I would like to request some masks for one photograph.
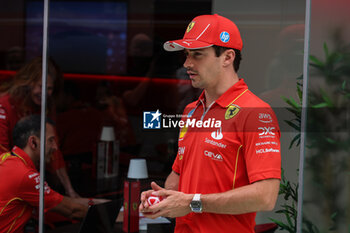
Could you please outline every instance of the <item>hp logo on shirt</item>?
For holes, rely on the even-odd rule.
[[[160,129],[161,127],[161,122],[160,118],[161,114],[158,109],[157,111],[147,111],[143,112],[143,129]]]
[[[225,43],[229,41],[230,40],[230,36],[228,32],[224,31],[222,32],[221,32],[220,36],[220,40]]]

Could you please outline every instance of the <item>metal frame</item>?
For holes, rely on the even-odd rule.
[[[308,75],[309,53],[310,35],[311,13],[311,0],[306,0],[305,19],[304,47],[303,70],[303,91],[302,102],[301,125],[301,129],[300,148],[299,171],[299,181],[298,200],[297,211],[298,209],[297,218],[297,233],[302,233],[303,201],[304,179],[304,171],[305,151],[306,139],[307,109],[307,105],[308,97],[307,99],[308,87]]]
[[[49,4],[49,0],[44,0],[43,28],[43,42],[42,65],[42,85],[41,108],[41,128],[40,139],[41,137],[40,144],[40,185],[39,208],[39,233],[44,233],[44,198],[45,184],[44,186],[45,178],[45,159],[46,125],[46,98],[47,94],[46,90],[47,84],[47,58],[48,36],[48,22]]]

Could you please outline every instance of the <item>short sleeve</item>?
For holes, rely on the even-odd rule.
[[[182,142],[181,140],[183,132],[182,131],[186,130],[185,128],[181,128],[180,130],[178,144],[178,149],[177,154],[172,167],[172,170],[178,174],[180,174],[181,168],[182,158],[184,152],[185,151],[181,149]]]
[[[173,164],[172,169],[172,170],[178,174],[181,174],[181,163],[183,162],[182,158],[183,159],[184,150],[182,149],[181,149],[183,145],[182,145],[185,134],[186,135],[188,128],[184,127],[183,127],[179,129],[178,144],[178,150],[177,155]],[[183,112],[181,120],[184,121],[191,117],[196,108],[192,105],[194,104],[192,103],[188,105],[187,105]]]
[[[19,192],[19,197],[34,207],[38,207],[39,205],[39,200],[40,178],[40,174],[36,171],[32,170],[34,171],[27,172],[23,178],[21,184]],[[49,210],[57,205],[62,201],[63,197],[62,195],[56,192],[50,188],[46,182],[45,183],[44,187],[45,191],[44,201],[45,207],[45,212]]]
[[[243,134],[244,142],[243,146],[247,171],[250,183],[266,179],[274,178],[281,179],[281,163],[280,140],[280,131],[277,120],[274,113],[270,107],[253,109],[247,114],[247,115],[244,127]]]
[[[174,162],[172,166],[172,170],[178,174],[180,174],[180,172],[179,160],[178,156],[179,156],[177,153],[177,155]]]

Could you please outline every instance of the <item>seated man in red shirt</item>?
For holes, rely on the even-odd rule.
[[[39,207],[39,192],[40,174],[37,169],[40,161],[40,133],[41,119],[39,115],[33,115],[21,119],[16,125],[13,131],[13,138],[14,146],[11,152],[4,153],[0,157],[0,177],[2,177],[0,184],[0,232],[22,232],[27,221],[31,218],[33,209]],[[72,219],[82,219],[85,215],[87,211],[90,199],[86,198],[71,198],[60,194],[52,190],[45,182],[45,212],[52,210]],[[46,126],[46,135],[45,160],[50,160],[52,155],[57,149],[54,127],[52,121],[47,121]],[[105,200],[99,200],[100,203]]]
[[[12,131],[15,125],[21,118],[34,114],[39,114],[41,109],[42,83],[42,57],[37,57],[30,61],[17,72],[15,76],[11,78],[7,81],[0,84],[0,154],[10,151],[14,145],[12,139]],[[56,109],[55,100],[59,96],[59,92],[63,79],[62,74],[57,66],[52,59],[48,59],[47,62],[47,116],[55,120],[56,114]],[[62,185],[67,195],[71,197],[79,197],[79,194],[73,188],[69,177],[67,173],[66,165],[62,154],[60,150],[57,150],[53,156],[49,164],[47,164],[46,170],[50,172],[54,181],[58,180],[57,184],[59,188]]]

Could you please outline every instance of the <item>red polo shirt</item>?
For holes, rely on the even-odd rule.
[[[183,115],[184,127],[180,130],[178,154],[173,166],[173,170],[180,175],[179,190],[185,193],[199,193],[203,194],[224,192],[262,180],[272,178],[280,179],[281,175],[280,139],[280,133],[277,120],[270,106],[249,91],[247,86],[242,79],[229,89],[209,107],[205,108],[203,92],[198,101],[193,102],[186,107]],[[204,213],[198,214],[191,213],[183,217],[177,219],[175,232],[187,233],[200,232],[200,233],[223,232],[253,233],[255,224],[255,213],[236,215]]]
[[[0,97],[0,152],[1,154],[10,150],[12,142],[12,131],[15,125],[18,121],[20,118],[16,106],[10,103],[10,97],[9,95],[5,95]]]
[[[3,153],[0,157],[0,175],[1,179],[0,186],[0,232],[22,232],[25,225],[32,215],[33,208],[37,208],[39,205],[39,191],[40,175],[29,156],[24,151],[17,147],[13,147],[12,152]],[[52,190],[45,182],[45,212],[54,207],[62,201],[63,196]]]

